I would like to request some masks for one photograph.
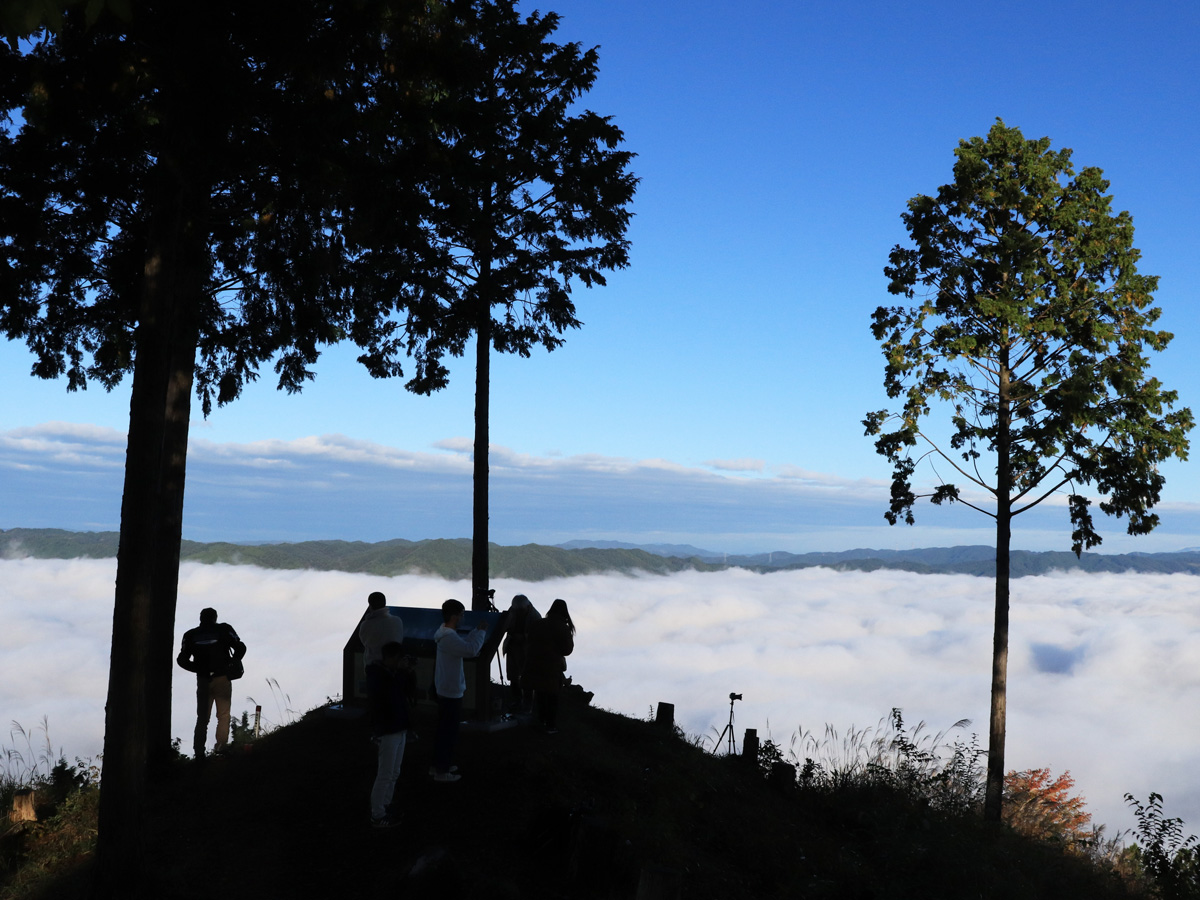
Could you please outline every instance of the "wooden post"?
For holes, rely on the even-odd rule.
[[[756,729],[747,728],[745,732],[743,743],[742,754],[748,764],[752,765],[756,765],[758,760],[759,744]]]
[[[674,708],[672,703],[659,702],[655,722],[656,726],[661,729],[668,732],[673,732],[674,724],[673,718]]]
[[[36,822],[37,818],[35,809],[36,795],[35,791],[31,789],[23,789],[15,792],[13,798],[13,808],[10,814],[10,820],[14,822]]]
[[[261,705],[256,705],[255,715],[254,734],[255,739],[258,739],[261,735]]]

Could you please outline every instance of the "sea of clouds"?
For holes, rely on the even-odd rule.
[[[988,579],[889,572],[851,573],[812,569],[761,575],[741,570],[656,576],[594,575],[531,584],[497,580],[498,598],[524,591],[543,612],[556,596],[567,599],[579,632],[569,671],[606,708],[645,718],[659,701],[672,702],[681,727],[712,742],[729,717],[729,692],[745,695],[735,706],[737,742],[749,727],[787,747],[796,732],[869,728],[898,706],[911,726],[922,720],[935,733],[966,717],[972,726],[947,736],[947,742],[977,735],[986,747],[994,588]],[[1009,678],[1007,768],[1070,770],[1095,819],[1115,831],[1134,823],[1122,795],[1164,794],[1167,810],[1200,831],[1200,619],[1200,578],[1181,575],[1085,575],[1072,573],[1014,580]],[[246,677],[235,684],[234,713],[261,703],[267,723],[280,723],[341,693],[341,651],[374,589],[384,590],[392,605],[437,607],[448,596],[469,597],[469,584],[419,576],[394,577],[185,564],[181,571],[177,641],[205,606],[213,605],[247,642]],[[45,742],[44,722],[55,754],[93,758],[101,750],[115,570],[114,560],[21,560],[0,560],[4,627],[0,634],[0,716],[31,734],[35,754]],[[188,748],[193,720],[194,680],[175,670],[173,730]],[[3,746],[30,754],[25,737],[0,734]]]

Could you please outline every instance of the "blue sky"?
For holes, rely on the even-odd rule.
[[[558,38],[601,47],[601,76],[585,104],[623,127],[641,182],[634,206],[631,265],[601,289],[576,293],[583,325],[558,352],[493,361],[492,443],[501,449],[492,522],[493,540],[673,539],[719,550],[812,549],[988,542],[987,519],[941,510],[919,510],[917,529],[889,529],[882,519],[888,471],[860,426],[865,411],[885,407],[880,354],[868,330],[870,312],[889,299],[882,271],[890,248],[905,237],[899,217],[908,199],[948,181],[957,140],[985,133],[995,118],[1073,149],[1076,165],[1099,165],[1111,180],[1115,206],[1133,213],[1144,273],[1160,275],[1161,324],[1178,336],[1153,370],[1189,406],[1200,408],[1196,366],[1200,335],[1190,291],[1200,280],[1200,172],[1190,158],[1200,139],[1199,9],[1189,4],[1005,3],[985,5],[570,1],[549,6],[563,15]],[[472,434],[473,387],[469,356],[454,366],[451,387],[432,398],[409,397],[398,383],[372,381],[347,347],[325,353],[315,383],[293,398],[275,391],[269,371],[235,403],[196,423],[186,531],[190,537],[248,539],[437,537],[469,535],[469,474],[463,482],[464,440]],[[129,387],[68,396],[62,383],[35,382],[22,346],[0,344],[0,526],[116,527]],[[1123,540],[1119,523],[1105,530],[1105,550],[1159,550],[1200,544],[1200,478],[1188,464],[1168,464],[1161,532],[1136,542]],[[1017,523],[1015,546],[1066,548],[1068,528],[1058,514]],[[336,472],[342,487],[312,488],[320,472]],[[261,475],[250,496],[242,465]],[[308,466],[301,481],[289,480],[299,458]]]

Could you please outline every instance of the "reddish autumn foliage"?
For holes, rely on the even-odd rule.
[[[1011,771],[1005,776],[1005,798],[1003,806],[1003,820],[1017,832],[1031,837],[1074,845],[1094,838],[1090,815],[1085,811],[1085,797],[1070,795],[1075,782],[1068,771],[1053,779],[1049,768],[1039,768],[1019,772]]]

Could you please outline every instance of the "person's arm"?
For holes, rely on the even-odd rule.
[[[486,624],[482,619],[471,633],[466,642],[473,647],[472,657],[478,655],[487,637]]]
[[[470,658],[478,655],[487,634],[482,622],[465,639],[455,631],[447,631],[438,642],[438,649],[451,655],[464,658]]]
[[[226,625],[227,637],[229,645],[233,652],[233,660],[241,660],[244,656],[246,652],[246,645],[241,641],[236,632],[231,626]]]
[[[197,670],[196,664],[192,657],[192,650],[187,636],[185,633],[177,660],[178,665],[188,671],[195,673]]]

